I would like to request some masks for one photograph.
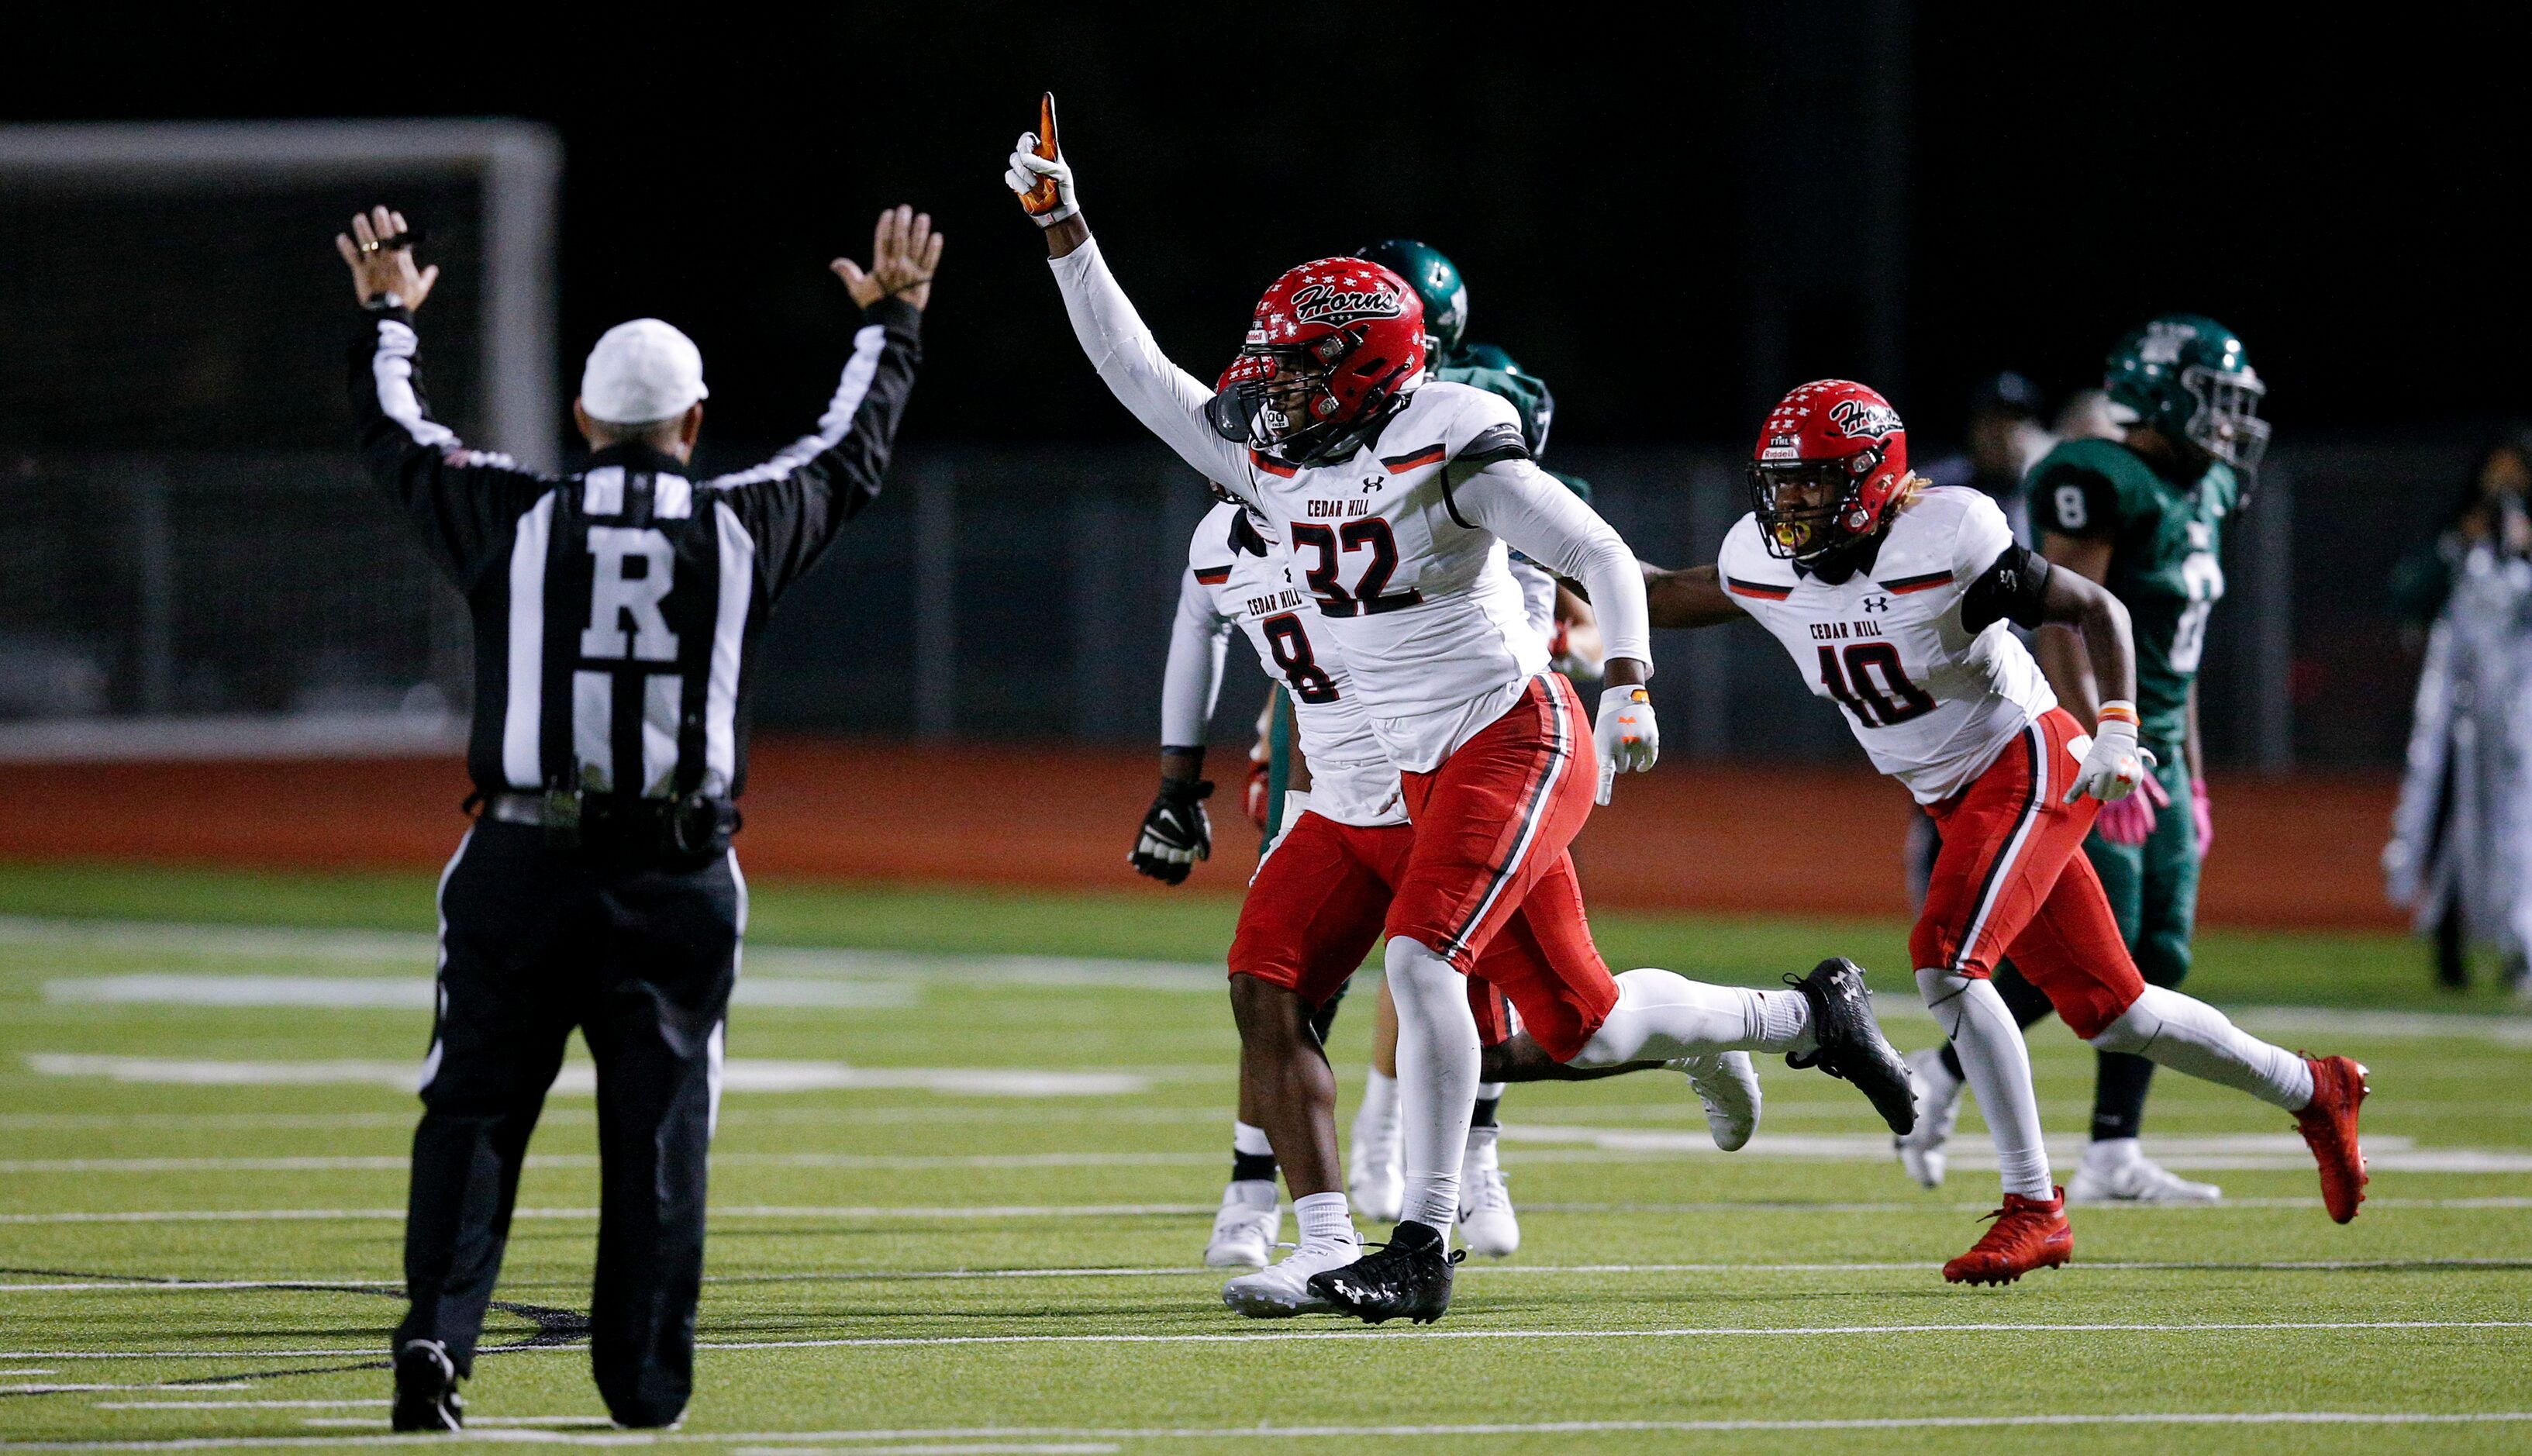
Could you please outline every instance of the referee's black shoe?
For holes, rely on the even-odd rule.
[[[397,1353],[394,1362],[395,1392],[391,1412],[391,1430],[402,1432],[460,1430],[463,1424],[463,1403],[457,1392],[458,1376],[442,1341],[416,1339],[407,1341]]]
[[[1882,1034],[1874,1017],[1862,968],[1846,958],[1831,958],[1820,962],[1807,977],[1786,976],[1786,984],[1801,991],[1810,1005],[1815,1049],[1809,1053],[1787,1053],[1787,1063],[1796,1069],[1813,1068],[1855,1083],[1896,1136],[1907,1136],[1916,1123],[1913,1082],[1903,1059]]]
[[[1375,1325],[1397,1316],[1421,1324],[1433,1323],[1449,1309],[1456,1265],[1466,1257],[1466,1251],[1448,1251],[1443,1234],[1422,1222],[1401,1221],[1388,1245],[1351,1264],[1311,1276],[1307,1289],[1343,1310]]]

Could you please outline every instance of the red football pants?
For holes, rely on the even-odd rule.
[[[1354,828],[1306,811],[1286,832],[1259,866],[1242,905],[1229,958],[1229,969],[1294,991],[1314,1009],[1324,1005],[1362,964],[1382,933],[1396,885],[1405,877],[1415,835],[1409,824]],[[1501,966],[1516,970],[1532,943],[1509,934],[1499,938],[1468,983],[1468,997],[1485,1046],[1499,1044],[1513,1032],[1500,994],[1486,979]]]
[[[2144,987],[2097,874],[2080,848],[2100,805],[2089,795],[2061,803],[2080,761],[2069,746],[2083,731],[2071,715],[2053,708],[2003,749],[1964,792],[1928,808],[1943,838],[1921,915],[1910,938],[1917,968],[1947,968],[1971,977],[1987,978],[1999,957],[2007,955],[2080,1037],[2096,1036],[2137,1000]]]
[[[1484,976],[1509,999],[1524,1026],[1560,1063],[1578,1053],[1617,1002],[1618,989],[1590,938],[1579,884],[1567,847],[1589,814],[1598,770],[1590,727],[1569,681],[1550,672],[1532,680],[1519,702],[1429,773],[1402,773],[1405,802],[1415,827],[1414,846],[1387,917],[1387,934],[1411,938],[1467,972]],[[1520,953],[1495,960],[1488,953],[1507,940]]]

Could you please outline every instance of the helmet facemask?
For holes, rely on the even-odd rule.
[[[1400,386],[1405,365],[1395,366],[1365,396],[1355,418],[1351,419],[1336,384],[1338,375],[1362,341],[1352,329],[1297,345],[1248,345],[1223,376],[1216,395],[1207,406],[1207,418],[1219,436],[1304,464],[1333,454],[1367,421],[1380,418],[1385,407],[1409,392]]]
[[[2264,384],[2251,370],[2223,372],[2193,365],[2182,370],[2181,382],[2196,404],[2182,431],[2189,442],[2247,477],[2256,473],[2272,436],[2272,424],[2258,417],[2258,407],[2266,392]]]
[[[1862,487],[1881,462],[1879,451],[1868,450],[1840,459],[1750,464],[1747,479],[1763,543],[1772,556],[1808,564],[1821,559],[1852,541],[1857,533],[1849,529],[1848,517],[1861,515]]]

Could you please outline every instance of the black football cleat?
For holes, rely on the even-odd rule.
[[[1807,977],[1786,976],[1786,983],[1802,992],[1810,1005],[1815,1049],[1808,1054],[1787,1053],[1788,1065],[1798,1069],[1813,1068],[1856,1084],[1897,1136],[1912,1133],[1916,1120],[1912,1079],[1903,1059],[1882,1034],[1874,1018],[1862,967],[1846,958],[1831,958],[1820,962]]]
[[[1456,1265],[1466,1257],[1466,1251],[1448,1251],[1441,1235],[1427,1225],[1402,1221],[1391,1242],[1351,1264],[1311,1276],[1306,1288],[1336,1308],[1375,1325],[1402,1315],[1420,1325],[1437,1321],[1450,1307]]]
[[[442,1342],[417,1339],[407,1341],[397,1353],[394,1362],[395,1389],[391,1412],[391,1429],[400,1432],[455,1432],[463,1427],[463,1403],[457,1392],[459,1377]]]

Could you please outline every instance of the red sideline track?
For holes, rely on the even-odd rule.
[[[816,880],[992,884],[1131,893],[1145,885],[1124,868],[1125,852],[1156,779],[1155,755],[1139,750],[1058,746],[930,745],[770,738],[755,745],[740,852],[753,874]],[[0,796],[0,857],[20,861],[82,858],[296,868],[438,868],[465,825],[457,807],[468,786],[454,758],[342,761],[61,764],[13,767],[11,792]],[[1904,915],[1899,854],[1910,806],[1903,791],[1867,770],[1667,762],[1650,775],[1620,780],[1613,805],[1596,813],[1576,848],[1592,903],[1616,908]],[[2214,780],[2216,838],[2202,901],[2202,919],[2223,925],[2397,929],[2406,922],[2383,898],[2377,862],[2396,787],[2388,776],[2244,778]],[[1253,837],[1237,819],[1235,760],[1214,802],[1222,852],[1198,873],[1199,886],[1233,893],[1252,861]]]

